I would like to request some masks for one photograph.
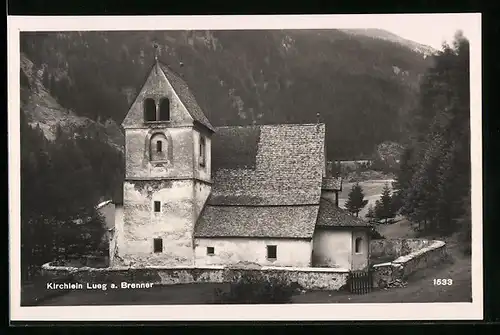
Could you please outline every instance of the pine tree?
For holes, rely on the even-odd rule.
[[[386,183],[383,189],[382,194],[380,199],[376,201],[375,212],[375,217],[380,220],[384,220],[386,224],[390,218],[394,218],[395,216],[394,208],[392,204],[392,198],[390,189],[388,184]]]
[[[360,210],[365,207],[369,200],[365,200],[363,190],[359,183],[356,183],[356,184],[352,186],[351,190],[348,195],[348,199],[346,203],[346,207],[349,212],[354,213],[358,218]]]

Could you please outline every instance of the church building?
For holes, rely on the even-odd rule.
[[[325,124],[287,124],[214,127],[207,118],[184,80],[164,64],[156,60],[142,88],[138,94],[122,124],[125,134],[125,172],[123,204],[115,204],[114,229],[110,229],[110,266],[162,266],[167,267],[221,265],[253,263],[265,266],[288,267],[335,267],[351,270],[363,270],[369,265],[369,225],[338,207],[338,194],[341,190],[342,180],[334,175],[326,159]]]

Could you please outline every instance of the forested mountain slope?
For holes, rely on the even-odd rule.
[[[327,127],[328,153],[329,159],[349,159],[370,155],[377,144],[386,141],[399,141],[404,135],[404,125],[417,100],[419,79],[433,61],[426,54],[397,42],[335,30],[262,30],[258,31],[198,31],[25,33],[21,35],[23,98],[23,107],[31,121],[42,123],[41,129],[58,122],[91,125],[99,129],[114,146],[121,144],[122,138],[117,125],[122,121],[134,96],[142,84],[154,58],[154,41],[160,45],[160,59],[182,76],[193,90],[198,102],[214,125],[243,125],[248,124],[317,122],[317,112]]]

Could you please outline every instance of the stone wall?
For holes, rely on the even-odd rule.
[[[377,264],[373,265],[373,279],[374,287],[378,287],[382,288],[387,286],[387,284],[398,280],[405,281],[412,274],[420,269],[429,267],[443,262],[447,258],[446,245],[443,241],[433,241],[421,240],[422,243],[411,244],[416,250],[397,258],[392,262]],[[417,249],[418,245],[422,245],[422,248]],[[396,248],[399,244],[395,244]]]
[[[141,283],[151,283],[155,285],[164,285],[198,283],[228,283],[233,282],[243,275],[257,272],[267,278],[275,278],[291,283],[298,283],[303,289],[314,290],[338,290],[346,285],[349,271],[345,269],[317,268],[265,267],[258,268],[213,266],[197,267],[157,267],[135,268],[92,268],[86,267],[80,268],[56,266],[47,263],[41,267],[44,274],[56,277],[65,276],[69,282],[86,284],[112,284],[119,285],[123,282],[136,284]]]
[[[371,240],[370,245],[371,259],[383,258],[390,258],[395,259],[401,256],[403,256],[427,246],[432,242],[428,240],[424,239],[379,239],[375,240]]]

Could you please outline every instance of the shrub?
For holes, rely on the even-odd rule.
[[[270,278],[258,272],[243,272],[242,276],[233,276],[236,280],[231,284],[228,292],[217,289],[215,290],[216,302],[222,303],[235,304],[262,304],[285,303],[289,303],[293,294],[300,286],[295,283],[289,283],[282,279]]]

